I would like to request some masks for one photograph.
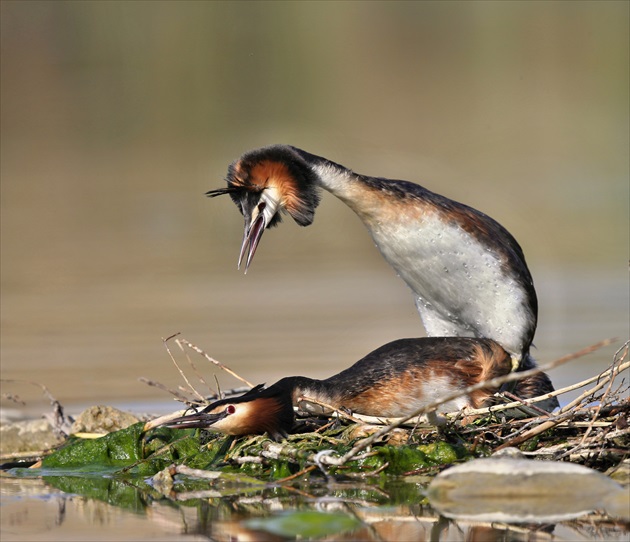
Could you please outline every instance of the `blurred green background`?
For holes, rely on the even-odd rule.
[[[286,374],[330,375],[389,340],[424,334],[410,294],[381,259],[358,219],[341,203],[325,193],[313,225],[303,230],[290,221],[266,234],[248,276],[235,271],[243,219],[228,199],[206,200],[203,192],[222,185],[227,165],[249,148],[286,142],[368,174],[407,179],[488,213],[507,227],[523,246],[538,289],[541,309],[536,356],[546,361],[602,338],[628,335],[629,159],[628,2],[98,2],[1,1],[1,105],[2,377],[37,380],[65,403],[169,400],[163,393],[135,381],[141,374],[175,387],[179,380],[160,339],[178,331],[250,380],[270,382]],[[556,384],[566,384],[610,362],[613,346],[590,360],[553,372]],[[5,383],[2,390],[38,399],[38,391]],[[207,376],[213,370],[199,359],[196,363]],[[219,374],[225,388],[233,382]]]

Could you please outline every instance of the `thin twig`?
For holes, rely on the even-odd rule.
[[[184,339],[177,339],[176,342],[180,343],[180,342],[206,358],[209,361],[220,368],[225,371],[232,376],[244,383],[252,389],[255,385],[248,381],[221,363],[210,356],[204,351],[200,348],[195,345]]]
[[[331,411],[331,415],[324,414],[329,417],[336,414],[340,417],[347,419],[355,423],[361,423],[361,420],[348,413],[341,409],[338,409],[331,405],[322,401],[317,400],[306,396],[300,396],[298,399],[298,404],[303,401],[315,404]]]
[[[234,457],[229,460],[237,464],[245,464],[249,463],[256,464],[262,464],[263,462],[263,458],[259,456],[241,456],[237,457]]]
[[[145,377],[141,377],[137,379],[143,383],[147,384],[148,386],[155,387],[162,390],[167,392],[174,396],[178,401],[188,404],[193,402],[187,397],[181,394],[175,390],[171,389],[164,385],[156,381],[151,380]]]
[[[275,483],[280,485],[300,477],[318,468],[314,465],[309,465],[309,466],[299,471],[294,474],[276,481]]]
[[[193,393],[199,400],[203,401],[204,399],[203,395],[200,394],[189,381],[185,374],[178,364],[170,349],[168,345],[168,341],[173,338],[180,334],[178,333],[164,339],[163,337],[163,343],[173,363],[180,374],[190,389]],[[176,344],[183,350],[177,339]]]
[[[527,407],[532,410],[539,415],[546,416],[550,413],[538,407],[534,404],[532,404],[525,399],[521,399],[512,393],[508,391],[503,391],[502,393],[505,397],[523,405]]]
[[[175,341],[184,353],[189,364],[198,380],[206,386],[211,395],[218,397],[219,396],[218,387],[216,393],[213,388],[211,388],[204,378],[199,372],[196,367],[191,357],[188,352],[184,350],[184,349],[178,340]],[[216,381],[216,375],[215,378]]]
[[[18,404],[22,406],[26,406],[26,402],[21,399],[17,394],[9,393],[2,393],[2,398],[10,401],[14,403]]]
[[[591,426],[588,427],[585,432],[582,439],[581,444],[583,444],[591,433],[593,425],[597,420],[599,416],[600,411],[612,389],[612,386],[614,381],[614,377],[609,379],[609,383],[600,401],[594,414],[591,422]],[[621,362],[626,356],[628,352],[628,341],[625,345],[625,350],[623,355],[619,357],[616,354],[613,359],[613,363],[611,364],[610,369],[611,373],[614,373],[615,367],[621,364]],[[617,353],[619,353],[620,349]]]
[[[26,383],[40,388],[45,396],[50,402],[53,410],[51,423],[54,433],[59,437],[67,437],[70,431],[70,422],[66,417],[64,413],[64,409],[60,402],[53,396],[46,386],[37,382],[33,381],[17,379],[0,379],[1,382]]]
[[[472,416],[484,415],[512,409],[523,405],[531,407],[530,403],[539,402],[550,397],[562,395],[574,390],[582,388],[607,376],[610,374],[610,368],[603,372],[579,382],[538,397],[530,398],[512,402],[475,409],[471,409],[467,410],[466,414]],[[444,414],[450,418],[458,417],[459,412]],[[624,363],[622,370],[628,367]]]
[[[199,479],[204,479],[213,480],[217,479],[221,477],[223,473],[220,471],[212,471],[200,469],[191,468],[185,465],[177,465],[174,470],[175,474],[180,474],[192,477]]]
[[[361,479],[376,476],[388,468],[390,464],[389,462],[385,462],[384,464],[374,470],[370,471],[360,472],[356,473],[352,472],[346,472],[343,474],[349,478]]]
[[[601,379],[599,383],[592,388],[586,391],[580,396],[570,403],[561,409],[555,419],[545,422],[515,438],[508,441],[497,448],[498,450],[519,444],[545,431],[554,427],[559,423],[575,415],[574,408],[585,399],[592,396],[595,392],[602,388],[617,374],[630,366],[629,362],[618,367],[616,371],[608,371],[608,376]]]
[[[630,367],[630,362],[627,362],[615,368],[617,369],[612,371],[610,369],[599,375],[600,382],[592,388],[586,391],[564,407],[559,410],[562,413],[572,410],[577,405],[603,387],[609,380]]]
[[[50,454],[52,452],[49,448],[48,450],[38,450],[18,452],[6,453],[0,454],[0,462],[6,462],[11,460],[15,460],[40,459]]]
[[[223,395],[219,380],[216,374],[213,374],[214,379],[216,384],[217,394],[217,398],[219,399],[223,399],[224,397],[224,393]]]

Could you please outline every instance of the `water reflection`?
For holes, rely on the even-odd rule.
[[[323,481],[314,484],[248,489],[242,493],[181,502],[158,497],[147,487],[144,491],[129,482],[125,498],[121,499],[120,487],[116,487],[99,499],[59,491],[56,487],[59,480],[21,479],[2,477],[2,539],[21,540],[84,539],[166,540],[273,541],[292,539],[312,521],[316,538],[331,540],[399,541],[416,540],[472,541],[536,539],[595,540],[624,540],[628,533],[627,526],[596,515],[556,524],[518,524],[454,521],[441,517],[426,502],[424,493],[427,481],[422,479],[392,480],[385,483],[340,484]],[[296,527],[295,518],[302,520]]]

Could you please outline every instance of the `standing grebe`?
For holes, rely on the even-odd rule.
[[[228,168],[227,187],[206,192],[211,197],[228,193],[245,218],[245,230],[239,257],[239,268],[245,257],[245,271],[249,268],[265,228],[277,225],[281,219],[280,212],[287,212],[299,225],[306,226],[312,223],[319,200],[319,187],[327,190],[347,204],[363,221],[382,255],[413,291],[417,307],[428,335],[491,338],[507,350],[521,370],[536,366],[529,353],[537,322],[537,297],[522,249],[512,235],[496,221],[477,210],[434,193],[414,183],[360,175],[339,164],[288,145],[275,145],[248,152]],[[515,394],[530,398],[529,389],[544,384],[543,392],[554,391],[550,381],[544,373],[528,384],[526,380],[516,385]],[[559,404],[554,397],[543,405],[551,410]]]
[[[258,386],[239,397],[219,400],[209,405],[201,412],[169,420],[164,424],[178,428],[211,428],[230,435],[261,434],[267,432],[277,440],[286,435],[294,424],[294,405],[303,411],[318,414],[326,414],[330,412],[315,403],[299,401],[301,397],[312,399],[338,409],[346,408],[357,414],[385,417],[401,417],[410,415],[440,398],[479,382],[510,373],[512,367],[510,355],[498,344],[488,339],[445,337],[402,339],[387,344],[373,351],[347,369],[325,380],[318,380],[300,376],[286,377],[269,387]],[[438,407],[438,412],[453,412],[467,407],[478,408],[485,405],[497,389],[485,388],[446,403]]]

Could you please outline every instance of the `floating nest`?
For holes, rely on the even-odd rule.
[[[422,413],[454,398],[446,397],[409,418],[385,419],[354,415],[341,411],[328,418],[299,418],[295,433],[281,443],[274,442],[264,436],[235,439],[204,431],[196,433],[201,447],[211,450],[224,441],[229,441],[229,447],[220,451],[222,465],[246,470],[256,475],[277,478],[281,472],[290,477],[297,477],[313,471],[351,476],[375,476],[382,473],[404,475],[436,472],[448,464],[474,457],[486,456],[507,448],[517,447],[526,455],[542,459],[570,461],[583,464],[601,471],[620,470],[630,447],[630,401],[627,394],[628,342],[615,353],[610,368],[593,377],[554,392],[558,396],[579,389],[586,389],[581,395],[551,415],[534,406],[550,395],[523,401],[504,395],[497,397],[497,404],[490,407],[447,415],[448,423],[438,428],[422,422]],[[583,356],[612,342],[604,341],[530,371],[512,374],[463,390],[462,395],[477,387],[496,386],[537,372],[545,371]],[[188,347],[250,386],[251,384],[186,340],[176,337],[171,337],[183,351]],[[195,395],[200,397],[169,350],[174,363]],[[190,406],[200,406],[196,400],[171,391]],[[191,360],[187,358],[193,371],[203,382]]]
[[[420,415],[410,419],[375,419],[340,411],[327,418],[299,418],[295,433],[278,443],[263,435],[236,438],[209,431],[195,429],[177,430],[142,420],[134,423],[107,407],[89,408],[72,426],[61,405],[42,387],[54,406],[50,419],[60,443],[53,449],[2,456],[2,468],[33,466],[41,470],[11,469],[10,477],[40,476],[49,485],[70,494],[84,495],[135,510],[157,501],[176,503],[183,515],[197,511],[191,522],[216,525],[216,516],[247,518],[247,521],[224,520],[221,526],[235,530],[277,528],[279,522],[300,526],[298,533],[306,538],[313,523],[341,531],[385,525],[404,529],[413,517],[413,526],[433,535],[452,521],[458,533],[495,530],[539,537],[560,520],[575,535],[609,540],[625,536],[628,528],[627,488],[614,484],[630,485],[630,401],[628,397],[628,342],[614,354],[610,367],[593,377],[554,392],[556,396],[582,389],[580,396],[552,414],[537,410],[535,398],[524,402],[498,397],[503,404],[446,416],[448,422],[438,428],[425,423]],[[173,359],[187,386],[173,391],[156,382],[146,382],[167,390],[189,407],[203,406],[217,396],[205,400]],[[545,371],[606,345],[608,340],[536,369]],[[183,339],[173,338],[184,351],[191,349],[240,379],[235,373]],[[521,489],[529,499],[515,496],[513,479],[523,480],[531,470],[536,476]],[[480,479],[451,481],[460,470],[474,467]],[[566,463],[552,466],[542,462],[514,459],[514,455]],[[501,477],[497,464],[509,458],[509,477]],[[190,356],[185,359],[198,380],[205,385]],[[459,492],[473,491],[473,496],[458,500],[450,487]],[[589,466],[588,475],[575,476],[578,464]],[[558,490],[546,495],[538,485],[542,479],[544,487]],[[597,498],[596,486],[603,490],[604,499]],[[252,386],[231,390],[238,395]],[[116,430],[114,421],[129,426]],[[501,378],[516,379],[518,373]]]
[[[558,396],[577,389],[585,390],[580,396],[552,414],[537,409],[536,403],[549,395],[520,402],[501,395],[500,403],[486,408],[447,415],[447,423],[437,428],[422,421],[422,412],[413,418],[380,419],[339,412],[328,418],[298,418],[296,432],[281,442],[275,442],[264,435],[236,438],[204,430],[174,430],[140,422],[106,436],[83,434],[66,436],[57,450],[34,452],[19,461],[44,460],[35,466],[76,468],[99,464],[126,473],[153,475],[165,469],[173,474],[194,471],[201,477],[203,471],[239,473],[261,480],[281,481],[310,476],[365,478],[386,475],[433,475],[452,463],[490,455],[503,449],[515,447],[527,456],[541,459],[579,463],[610,474],[623,483],[627,483],[630,442],[630,401],[627,394],[628,348],[627,342],[615,354],[609,368],[591,378],[554,392]],[[167,341],[174,340],[182,350],[190,349],[252,387],[250,383],[184,339],[174,336],[164,342],[187,387],[168,391],[189,407],[202,406],[208,401],[197,391],[171,353]],[[528,372],[544,371],[587,354],[609,343],[605,341]],[[55,424],[59,435],[69,431],[61,404],[53,399]],[[517,379],[524,373],[513,373],[478,386],[497,386],[506,381]],[[200,382],[205,383],[190,357],[186,356],[189,366]],[[148,384],[168,389],[160,384],[146,380]],[[248,387],[231,391],[238,394]],[[17,459],[5,456],[4,461]]]

